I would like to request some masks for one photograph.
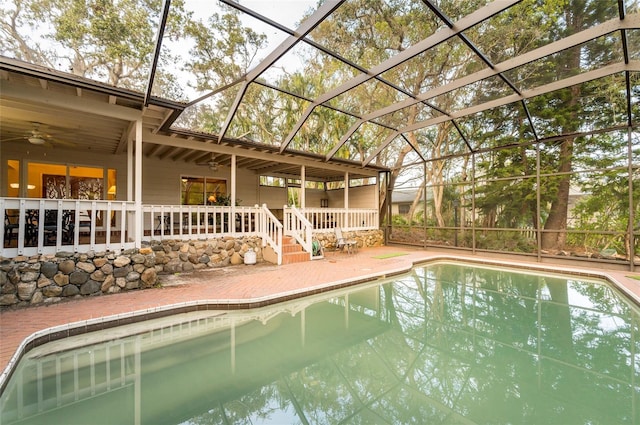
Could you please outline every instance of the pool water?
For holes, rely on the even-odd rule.
[[[53,342],[31,351],[24,356],[1,395],[1,424],[450,424],[454,423],[607,424],[640,423],[640,310],[604,282],[572,277],[529,273],[456,264],[439,263],[417,268],[390,281],[381,281],[251,311],[189,313]]]

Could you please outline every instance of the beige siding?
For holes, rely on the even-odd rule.
[[[257,187],[258,183],[258,176],[252,171],[244,169],[238,169],[236,177],[236,198],[240,201],[239,204],[243,206],[251,206],[259,204]],[[228,188],[229,192],[231,191],[230,185]]]
[[[259,205],[266,204],[268,208],[273,209],[282,209],[285,204],[287,204],[287,192],[286,188],[280,187],[259,186]]]
[[[376,196],[376,185],[369,185],[367,186],[354,187],[349,189],[349,208],[378,208],[375,202]]]
[[[375,202],[376,196],[376,185],[369,185],[367,186],[362,186],[349,188],[349,208],[378,208]],[[328,190],[327,192],[329,203],[329,208],[344,208],[344,189]]]
[[[328,199],[327,195],[324,190],[312,189],[307,189],[305,193],[305,206],[309,208],[317,208],[321,207],[321,199]]]

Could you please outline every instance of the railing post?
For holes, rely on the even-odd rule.
[[[283,226],[284,226],[283,230],[283,234],[285,235],[289,235],[290,231],[290,223],[289,225],[290,217],[290,213],[288,210],[288,205],[284,205],[283,208]]]

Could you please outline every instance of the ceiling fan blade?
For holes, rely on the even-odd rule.
[[[21,137],[4,138],[0,139],[1,142],[7,142],[19,140],[25,140],[26,142],[27,138],[24,136],[19,136]]]

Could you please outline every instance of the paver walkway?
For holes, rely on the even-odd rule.
[[[289,297],[339,286],[348,282],[365,280],[409,270],[414,263],[428,260],[442,255],[419,249],[388,246],[376,248],[361,249],[353,254],[327,252],[324,259],[275,267],[265,263],[250,266],[244,265],[163,277],[163,287],[67,301],[55,304],[3,311],[0,316],[0,378],[6,378],[9,365],[15,362],[17,353],[24,341],[35,333],[44,333],[45,329],[76,323],[89,322],[120,315],[141,315],[181,304],[198,302],[207,303],[259,302],[275,298]],[[627,291],[640,300],[640,282],[626,277],[631,273],[606,271],[606,274],[624,285]],[[534,263],[523,263],[532,267],[542,267],[565,270],[562,266]],[[479,257],[451,254],[447,257],[480,259]],[[506,265],[513,262],[501,262]]]

